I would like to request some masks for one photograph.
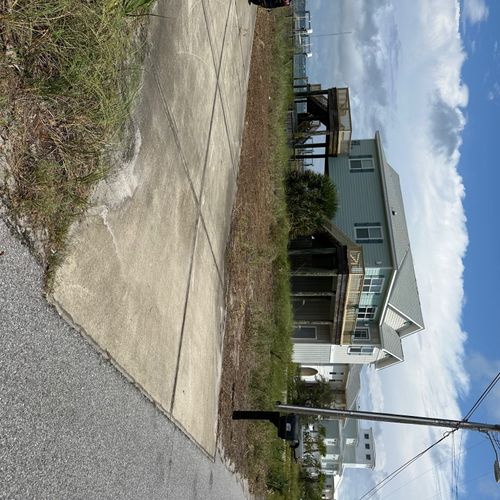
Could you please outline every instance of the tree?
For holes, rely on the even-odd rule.
[[[307,382],[299,378],[295,383],[295,392],[293,400],[293,404],[312,407],[329,407],[334,400],[334,395],[333,390],[327,379],[320,377],[314,382]]]
[[[324,221],[329,220],[335,215],[338,203],[336,189],[328,177],[308,170],[302,172],[293,171],[288,174],[286,181],[286,189],[287,205],[290,222],[290,234],[291,238],[310,235],[321,229]]]

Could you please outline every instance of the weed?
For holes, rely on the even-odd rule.
[[[15,3],[4,0],[0,2],[3,27],[0,37],[0,43],[5,56],[0,65],[0,83],[12,90],[3,98],[5,106],[14,118],[9,125],[8,134],[13,150],[7,160],[13,181],[4,197],[17,219],[25,221],[34,232],[45,234],[43,259],[50,264],[59,261],[52,256],[63,251],[68,228],[84,211],[92,188],[107,172],[106,152],[119,141],[138,76],[137,70],[126,67],[139,53],[133,52],[132,35],[138,23],[128,18],[127,14],[146,7],[149,2],[134,0],[100,0],[25,0]]]

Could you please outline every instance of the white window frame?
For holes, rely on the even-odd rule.
[[[369,321],[375,319],[375,318],[377,311],[377,307],[375,306],[359,306],[358,309],[357,318],[358,320],[362,320]],[[360,310],[364,310],[363,314]]]
[[[372,346],[352,346],[348,347],[348,354],[353,355],[362,355],[367,356],[372,355],[374,351],[374,347]]]
[[[356,242],[367,243],[375,241],[379,242],[383,242],[383,233],[381,225],[359,225],[355,227],[355,236]],[[357,235],[359,230],[368,230],[368,236],[366,237]],[[373,234],[376,231],[381,233],[377,235]]]
[[[376,294],[380,294],[383,289],[385,278],[382,276],[372,275],[374,276],[369,276],[365,277],[363,282],[362,293]],[[374,284],[372,280],[380,280],[380,284]],[[365,291],[365,287],[369,288]]]
[[[317,326],[313,325],[294,325],[294,333],[293,337],[294,339],[303,340],[317,340]],[[313,329],[314,333],[314,337],[299,337],[295,335],[296,330],[307,329]]]
[[[370,331],[369,327],[356,327],[353,334],[353,339],[356,340],[370,340]],[[362,331],[366,333],[366,335],[362,336],[358,336],[357,337],[356,332],[360,332]]]
[[[325,438],[324,441],[325,445],[330,446],[336,446],[338,443],[338,439],[336,438]]]
[[[367,157],[351,158],[349,160],[349,168],[350,172],[374,172],[374,163],[372,157],[366,156]],[[359,162],[360,167],[353,167],[353,162]]]

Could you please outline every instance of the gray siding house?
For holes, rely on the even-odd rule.
[[[352,141],[350,155],[327,158],[325,172],[337,187],[340,199],[337,213],[329,228],[331,237],[340,235],[351,247],[359,250],[358,266],[353,265],[361,281],[347,291],[342,300],[336,300],[337,308],[343,308],[342,312],[335,310],[336,316],[346,318],[328,340],[310,330],[303,336],[296,328],[294,336],[294,360],[304,365],[311,363],[341,363],[354,364],[375,363],[376,368],[384,368],[403,361],[402,338],[420,330],[424,328],[398,173],[387,163],[383,150],[378,131],[373,139]],[[302,305],[307,303],[309,296],[302,295],[299,303],[294,302],[294,318],[297,327],[301,327],[300,312]],[[308,327],[320,326],[312,309],[308,317]]]

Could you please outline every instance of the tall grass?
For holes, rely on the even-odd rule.
[[[285,127],[287,112],[293,99],[292,76],[292,47],[289,35],[291,28],[290,19],[286,17],[286,11],[274,13],[276,24],[272,49],[274,60],[272,75],[273,101],[269,118],[269,133],[273,153],[270,159],[274,195],[274,222],[271,228],[271,242],[266,252],[267,258],[271,260],[273,269],[274,297],[272,315],[254,310],[252,319],[254,348],[258,361],[252,375],[250,390],[250,396],[253,407],[261,409],[273,409],[276,401],[285,399],[290,380],[296,373],[291,361],[292,355],[292,313],[290,295],[288,248],[289,227],[285,191],[285,179],[290,168],[289,163],[290,154]],[[276,430],[267,423],[254,425],[251,432],[252,455],[249,466],[251,475],[257,473],[261,463],[266,463],[267,475],[266,479],[269,498],[278,499],[288,499],[299,498],[298,479],[298,466],[292,462],[289,446],[276,436]]]
[[[131,94],[130,90],[137,76],[132,57],[132,35],[136,22],[126,15],[148,3],[136,0],[0,0],[2,59],[0,66],[0,83],[3,89],[8,84],[8,133],[12,148],[8,161],[11,180],[4,196],[14,213],[34,230],[45,234],[44,247],[49,265],[63,249],[68,227],[84,209],[93,184],[106,175],[107,165],[103,152],[117,140],[126,117]]]

